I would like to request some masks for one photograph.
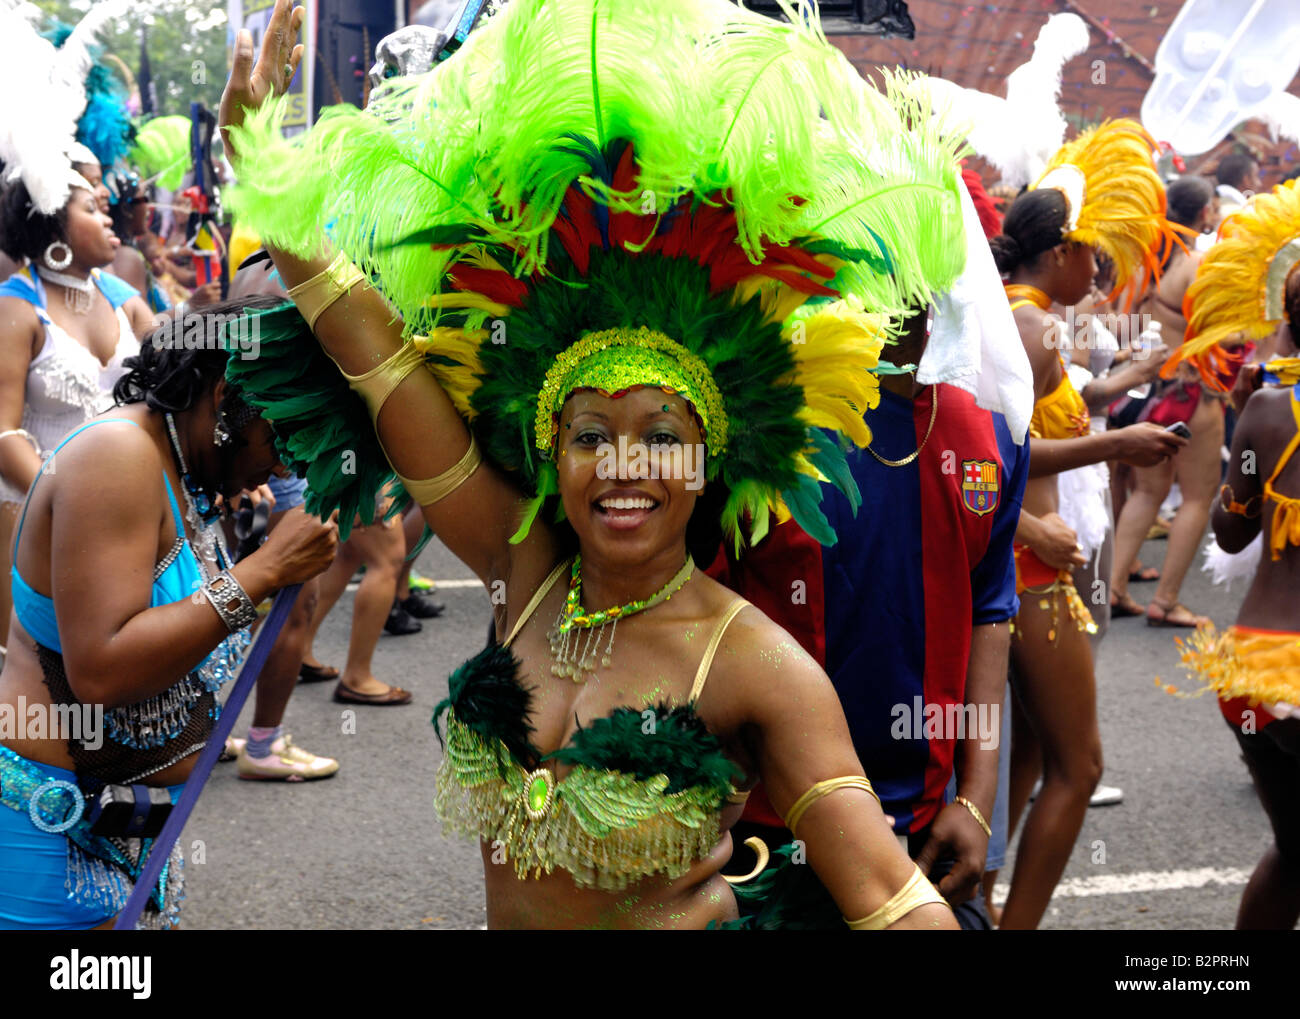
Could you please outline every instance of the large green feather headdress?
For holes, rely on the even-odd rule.
[[[746,518],[756,538],[786,509],[817,539],[835,540],[818,506],[822,479],[857,497],[838,443],[818,429],[831,429],[864,446],[871,436],[862,416],[879,400],[874,370],[889,324],[952,284],[965,254],[958,193],[958,142],[932,124],[924,91],[886,74],[883,92],[866,83],[823,37],[813,8],[783,3],[792,23],[774,21],[722,0],[517,0],[429,74],[394,80],[375,93],[366,111],[333,107],[305,137],[281,138],[282,103],[255,112],[235,137],[243,157],[233,202],[243,221],[269,244],[305,255],[319,250],[323,230],[381,288],[488,454],[536,496],[533,508],[557,489],[551,430],[557,408],[574,388],[590,386],[614,393],[638,384],[660,385],[686,395],[706,428],[707,474],[729,488],[723,524],[735,535]]]

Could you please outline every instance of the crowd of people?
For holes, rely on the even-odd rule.
[[[1244,891],[1237,926],[1293,928],[1300,916],[1300,641],[1294,611],[1300,565],[1300,187],[1293,178],[1267,191],[1248,153],[1222,159],[1216,178],[1161,175],[1156,142],[1132,119],[1026,138],[1022,171],[984,180],[968,160],[983,153],[948,88],[909,73],[866,83],[825,39],[811,13],[777,21],[722,0],[526,0],[484,5],[473,30],[412,26],[383,41],[366,108],[332,107],[302,137],[281,135],[282,97],[301,62],[302,9],[277,0],[259,52],[241,31],[219,116],[230,224],[213,223],[208,157],[161,203],[128,150],[90,151],[77,124],[15,123],[1,136],[0,281],[0,708],[100,707],[104,738],[0,731],[0,927],[80,930],[114,925],[158,835],[110,810],[123,797],[165,816],[184,790],[273,593],[302,585],[258,675],[251,728],[224,746],[241,778],[296,782],[333,776],[341,762],[296,745],[281,723],[297,683],[332,682],[340,705],[402,706],[414,695],[375,674],[380,633],[411,634],[444,610],[411,564],[431,533],[494,594],[488,643],[448,678],[428,752],[442,754],[431,810],[480,844],[490,927],[1033,929],[1040,926],[1090,807],[1123,800],[1104,774],[1094,661],[1114,617],[1184,631],[1183,658],[1201,686],[1218,696],[1276,835]],[[1178,599],[1210,526],[1215,576],[1251,578],[1236,624],[1223,633]],[[177,924],[184,863],[173,846],[167,859],[141,923]],[[333,667],[316,654],[321,623],[355,580],[346,662]],[[28,72],[53,82],[61,48],[3,10]],[[1168,533],[1163,563],[1138,561],[1153,527]],[[1020,832],[1005,903],[993,889]],[[1052,16],[1057,37],[1085,29],[1074,15]],[[220,343],[169,342],[191,324]]]

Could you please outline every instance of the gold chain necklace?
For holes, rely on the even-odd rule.
[[[915,451],[904,458],[899,460],[892,460],[882,457],[868,445],[867,450],[879,462],[890,467],[899,467],[908,465],[917,459],[931,435],[937,415],[938,390],[936,386],[932,386],[932,407],[929,424],[925,436]]]

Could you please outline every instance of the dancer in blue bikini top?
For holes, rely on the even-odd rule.
[[[314,577],[333,559],[337,527],[303,515],[288,518],[261,549],[232,566],[216,525],[217,500],[263,483],[278,466],[271,428],[225,381],[226,351],[177,349],[147,341],[114,391],[119,406],[76,429],[56,447],[31,488],[18,526],[12,573],[14,600],[9,658],[0,680],[0,718],[22,719],[23,726],[0,727],[0,869],[0,927],[86,929],[109,923],[126,902],[149,841],[92,834],[85,813],[106,783],[167,787],[175,800],[220,712],[215,694],[242,661],[256,605],[276,589]],[[179,861],[173,858],[153,894],[151,919],[174,923],[180,882]],[[57,728],[55,721],[74,717],[84,724]],[[236,315],[242,308],[228,305],[212,312]],[[50,721],[38,729],[25,721],[38,717]]]

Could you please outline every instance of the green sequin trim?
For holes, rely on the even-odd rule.
[[[619,328],[590,333],[560,353],[546,375],[538,396],[535,426],[536,446],[546,456],[553,456],[557,417],[566,398],[577,388],[592,388],[607,393],[618,393],[637,385],[655,385],[675,393],[693,405],[707,433],[707,452],[710,459],[725,453],[729,427],[722,396],[705,361],[682,345],[659,332],[641,327],[633,329]]]
[[[618,891],[655,873],[678,878],[717,845],[721,804],[716,790],[693,786],[668,795],[666,775],[642,781],[622,772],[576,766],[554,789],[554,802],[537,818],[528,813],[540,792],[542,783],[514,762],[500,741],[487,741],[455,718],[454,709],[446,714],[447,747],[436,777],[435,807],[448,829],[490,843],[501,842],[520,879],[564,869],[579,886]]]

